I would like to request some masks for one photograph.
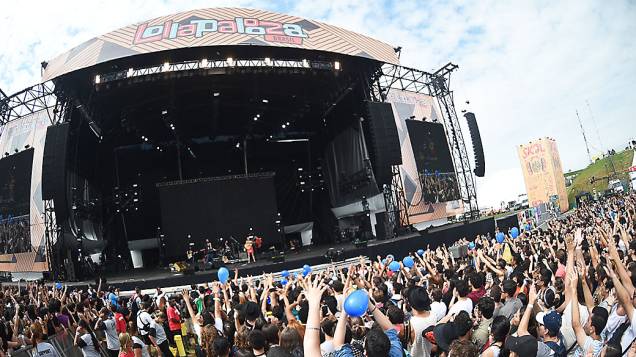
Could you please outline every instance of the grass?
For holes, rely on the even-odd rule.
[[[599,180],[590,185],[590,180],[592,177],[599,178],[607,176],[612,173],[612,162],[618,177],[621,181],[629,183],[629,178],[626,170],[631,166],[634,154],[634,150],[625,150],[606,158],[600,159],[583,169],[576,171],[579,174],[575,177],[571,186],[567,188],[568,196],[568,200],[571,208],[575,206],[575,196],[581,192],[588,192],[592,193],[595,188],[597,193],[601,193],[607,189],[608,179]]]

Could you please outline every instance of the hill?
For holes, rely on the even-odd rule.
[[[597,181],[593,184],[589,184],[592,177],[599,178],[607,176],[612,172],[612,162],[619,179],[625,183],[630,182],[626,170],[631,166],[634,153],[632,149],[619,152],[614,155],[600,159],[583,169],[577,171],[578,173],[571,186],[567,187],[568,199],[571,209],[575,205],[575,197],[578,193],[586,191],[592,193],[594,188],[599,193],[607,189],[608,181],[607,179]]]

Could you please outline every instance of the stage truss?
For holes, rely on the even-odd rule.
[[[53,82],[49,81],[37,84],[7,97],[3,97],[0,93],[0,127],[10,122],[43,110],[47,111],[51,126],[64,121],[66,111],[68,107],[65,100],[56,94]]]
[[[389,91],[394,89],[429,95],[436,98],[442,113],[443,122],[453,161],[462,200],[467,207],[466,218],[476,218],[479,214],[474,177],[470,167],[470,162],[468,157],[465,143],[454,104],[453,93],[450,89],[451,73],[459,67],[455,64],[449,63],[432,74],[419,70],[392,64],[384,64],[375,74],[371,82],[367,84],[369,91],[369,95],[372,100],[382,102],[386,101]],[[400,218],[400,224],[409,225],[408,213],[407,209],[409,204],[406,200],[399,175],[399,167],[393,167],[394,179],[390,189],[393,193],[393,199],[387,200],[390,195],[385,194],[385,203],[389,214]],[[397,212],[389,212],[389,207],[399,210]]]

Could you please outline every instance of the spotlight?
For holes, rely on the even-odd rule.
[[[268,65],[268,66],[272,64],[271,58],[267,57],[264,60],[266,65]]]
[[[240,148],[240,143],[237,142],[235,146],[236,148]]]
[[[339,61],[335,61],[334,64],[334,69],[336,70],[340,70],[341,68],[340,62]]]
[[[232,57],[228,57],[226,60],[227,64],[230,66],[234,66],[234,59]]]
[[[268,99],[263,99],[262,102],[265,103],[269,103]]]
[[[284,124],[281,126],[284,130],[286,127],[286,125]]]
[[[164,72],[169,70],[170,64],[169,62],[165,62],[162,67],[162,71],[164,71]]]
[[[220,92],[215,92],[214,91],[213,96],[216,97],[220,96]]]
[[[127,72],[127,76],[128,78],[133,76],[134,72],[133,68],[129,68]]]
[[[169,112],[165,109],[163,110],[162,110],[161,114],[164,115],[165,115]]]
[[[101,78],[100,75],[96,75],[95,78],[95,84],[99,84],[101,82]]]
[[[254,117],[253,120],[256,121],[258,120],[258,117]]]
[[[308,68],[309,68],[309,64],[308,60],[304,59],[302,61],[303,67]]]
[[[208,63],[208,60],[206,59],[202,59],[200,63],[200,67],[207,67]]]
[[[257,118],[261,118],[259,117],[262,115],[258,114],[256,116]]]

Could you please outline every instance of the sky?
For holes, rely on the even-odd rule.
[[[198,8],[225,6],[265,9],[322,21],[370,36],[402,48],[401,64],[431,72],[449,62],[460,65],[451,82],[458,111],[466,108],[476,114],[485,151],[486,177],[476,178],[479,207],[496,206],[526,191],[516,150],[518,145],[546,136],[556,139],[565,171],[582,168],[589,162],[576,115],[578,109],[593,156],[609,148],[620,149],[636,137],[636,94],[636,1],[617,1],[604,2],[586,0],[568,1],[363,1],[341,0],[304,1],[239,0],[231,1],[133,1],[22,1],[0,2],[0,88],[8,95],[40,81],[40,62],[50,59],[87,40],[126,25],[163,15]],[[464,136],[471,155],[470,134],[464,125]]]

